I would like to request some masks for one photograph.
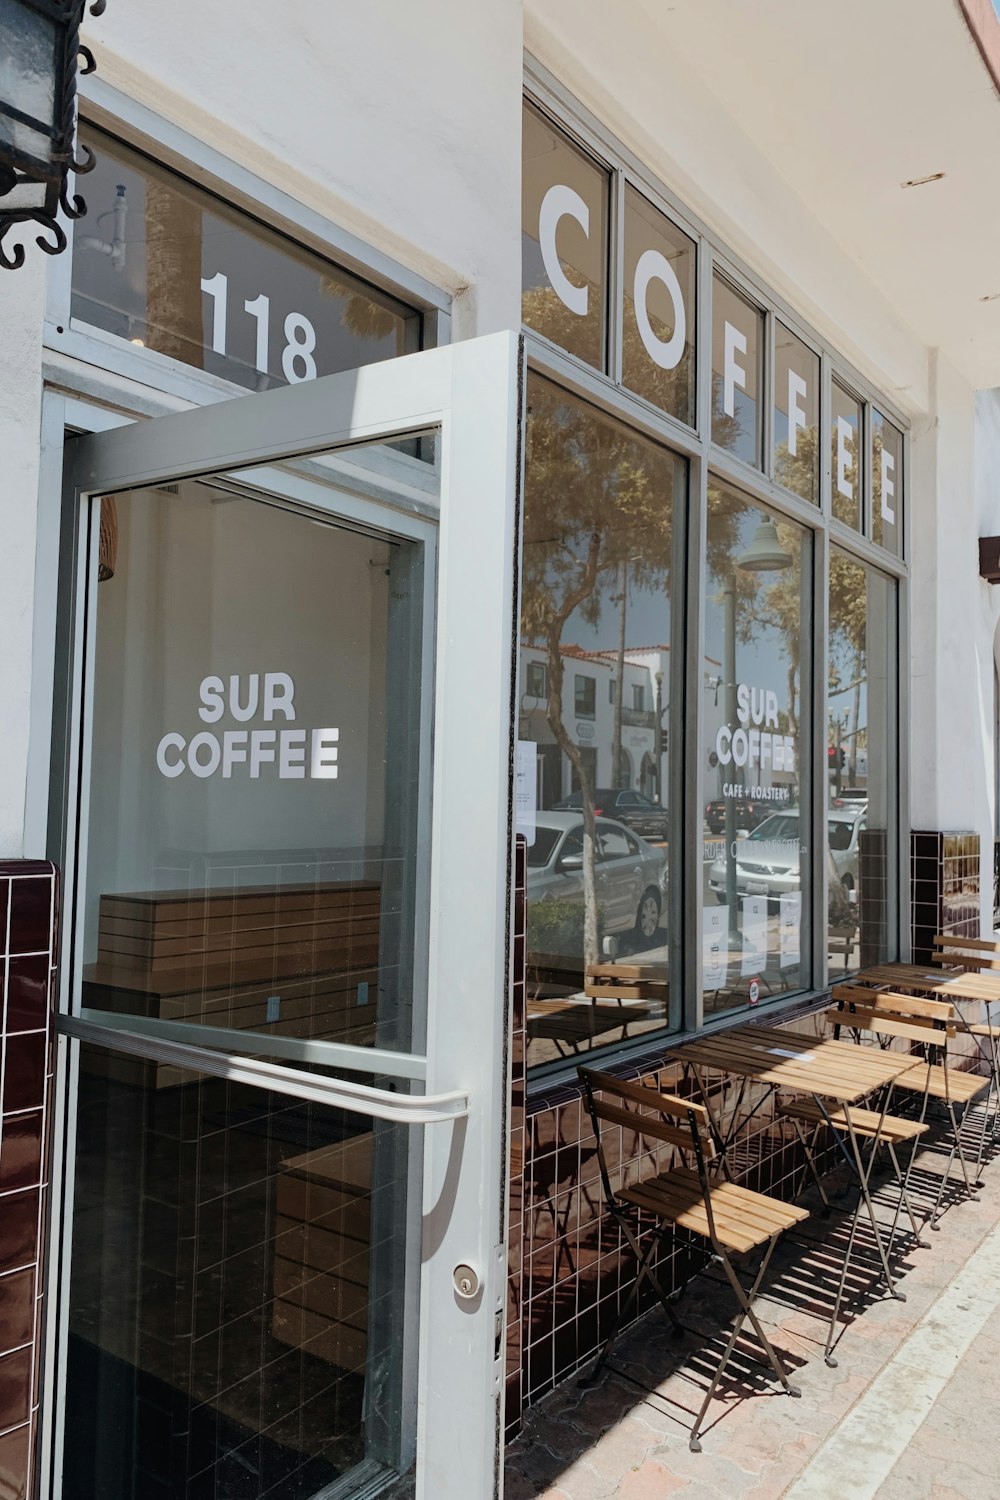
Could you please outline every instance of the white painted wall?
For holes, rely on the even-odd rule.
[[[315,0],[285,0],[277,7],[254,0],[176,0],[168,7],[130,3],[111,8],[83,32],[97,58],[100,75],[249,168],[460,297],[456,311],[463,336],[517,326],[519,302],[521,4],[514,0],[471,6],[464,0],[380,0],[376,3],[316,5]]]
[[[911,601],[910,720],[911,818],[914,827],[979,833],[982,853],[981,890],[982,914],[986,931],[992,927],[992,846],[994,823],[994,640],[1000,613],[1000,598],[978,575],[978,536],[1000,533],[1000,505],[996,499],[1000,468],[1000,392],[975,393],[942,355],[932,352],[930,362],[933,414],[915,424],[911,452]]]
[[[39,251],[34,251],[26,265],[17,272],[0,271],[0,453],[3,457],[0,484],[0,696],[3,717],[0,732],[0,858],[19,857],[23,852],[23,829],[30,705],[36,526],[39,466],[42,329],[47,263]]]

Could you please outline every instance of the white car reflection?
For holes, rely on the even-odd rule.
[[[537,813],[534,843],[528,847],[527,889],[530,950],[581,955],[584,911],[583,822],[578,812],[553,810]],[[620,822],[598,817],[595,824],[597,840],[595,873],[601,935],[630,935],[635,948],[647,948],[664,939],[659,934],[661,919],[665,920],[667,872],[666,851],[654,848]]]
[[[799,809],[793,808],[769,817],[736,845],[736,887],[738,895],[762,895],[776,902],[782,895],[800,890],[800,868]],[[827,815],[828,844],[832,861],[843,887],[849,892],[857,888],[859,836],[866,825],[864,809],[844,808],[829,811]],[[708,876],[710,888],[723,904],[726,899],[726,859],[724,854],[712,863]]]

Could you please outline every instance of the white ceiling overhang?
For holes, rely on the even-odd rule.
[[[990,70],[956,0],[615,0],[527,0],[526,39],[554,69],[591,82],[589,103],[683,196],[767,276],[780,271],[786,287],[800,288],[802,311],[822,325],[847,329],[847,351],[859,358],[877,348],[876,365],[913,407],[926,404],[918,370],[928,348],[938,348],[974,387],[1000,386],[1000,100]],[[842,293],[828,269],[828,294],[814,280],[824,240],[850,273]],[[854,325],[837,300],[853,298]],[[944,176],[918,186],[901,185],[940,173]]]

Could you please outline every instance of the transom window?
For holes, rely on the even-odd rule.
[[[97,161],[88,181],[87,214],[74,226],[71,315],[75,320],[257,392],[388,359],[423,347],[422,314],[340,267],[303,248],[184,178],[85,123],[81,128],[81,145],[93,147]]]

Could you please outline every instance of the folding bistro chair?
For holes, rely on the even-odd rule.
[[[993,1110],[990,1132],[995,1141],[1000,1110],[1000,1025],[991,1018],[998,1013],[989,1010],[990,1004],[996,1004],[1000,1012],[1000,943],[985,939],[938,935],[933,940],[932,963],[946,969],[982,976],[989,989],[996,985],[997,993],[995,999],[985,991],[975,999],[979,1005],[987,1007],[986,1020],[968,1021],[961,1006],[973,997],[964,996],[957,989],[955,998],[956,1012],[959,1022],[975,1042],[980,1056],[989,1069],[990,1087],[984,1107],[983,1129],[977,1159],[977,1175],[982,1162],[991,1103]]]
[[[961,1123],[973,1102],[990,1087],[990,1079],[948,1066],[947,1044],[956,1034],[956,1009],[951,1003],[854,984],[845,984],[832,989],[834,1008],[826,1013],[838,1037],[842,1028],[850,1030],[860,1042],[862,1032],[871,1035],[884,1047],[896,1037],[914,1043],[923,1051],[913,1066],[894,1080],[892,1089],[920,1098],[919,1121],[924,1123],[931,1100],[943,1106],[950,1125],[951,1147],[930,1220],[931,1229],[937,1229],[945,1189],[951,1179],[951,1169],[957,1154],[967,1197],[976,1197],[961,1137]],[[915,1152],[911,1154],[903,1189],[908,1187]]]
[[[643,1280],[649,1280],[675,1330],[683,1329],[652,1268],[658,1247],[675,1225],[708,1242],[707,1258],[718,1258],[736,1297],[740,1310],[691,1431],[689,1444],[692,1451],[702,1451],[698,1433],[747,1318],[773,1372],[789,1395],[798,1397],[801,1391],[791,1384],[753,1309],[777,1239],[786,1229],[808,1217],[807,1211],[708,1175],[708,1163],[717,1156],[709,1113],[703,1105],[587,1068],[579,1068],[598,1149],[598,1161],[608,1210],[638,1260],[636,1277],[611,1332],[585,1384],[594,1381],[637,1300]],[[634,1131],[640,1136],[670,1145],[683,1156],[694,1155],[694,1169],[682,1164],[617,1192],[612,1188],[601,1132],[601,1122]],[[732,1256],[763,1250],[763,1256],[749,1288],[745,1288],[733,1267]],[[644,1251],[628,1216],[636,1208],[658,1222]]]
[[[971,938],[938,934],[933,939],[932,962],[938,964],[971,972],[994,973],[1000,978],[1000,943],[989,939]]]

